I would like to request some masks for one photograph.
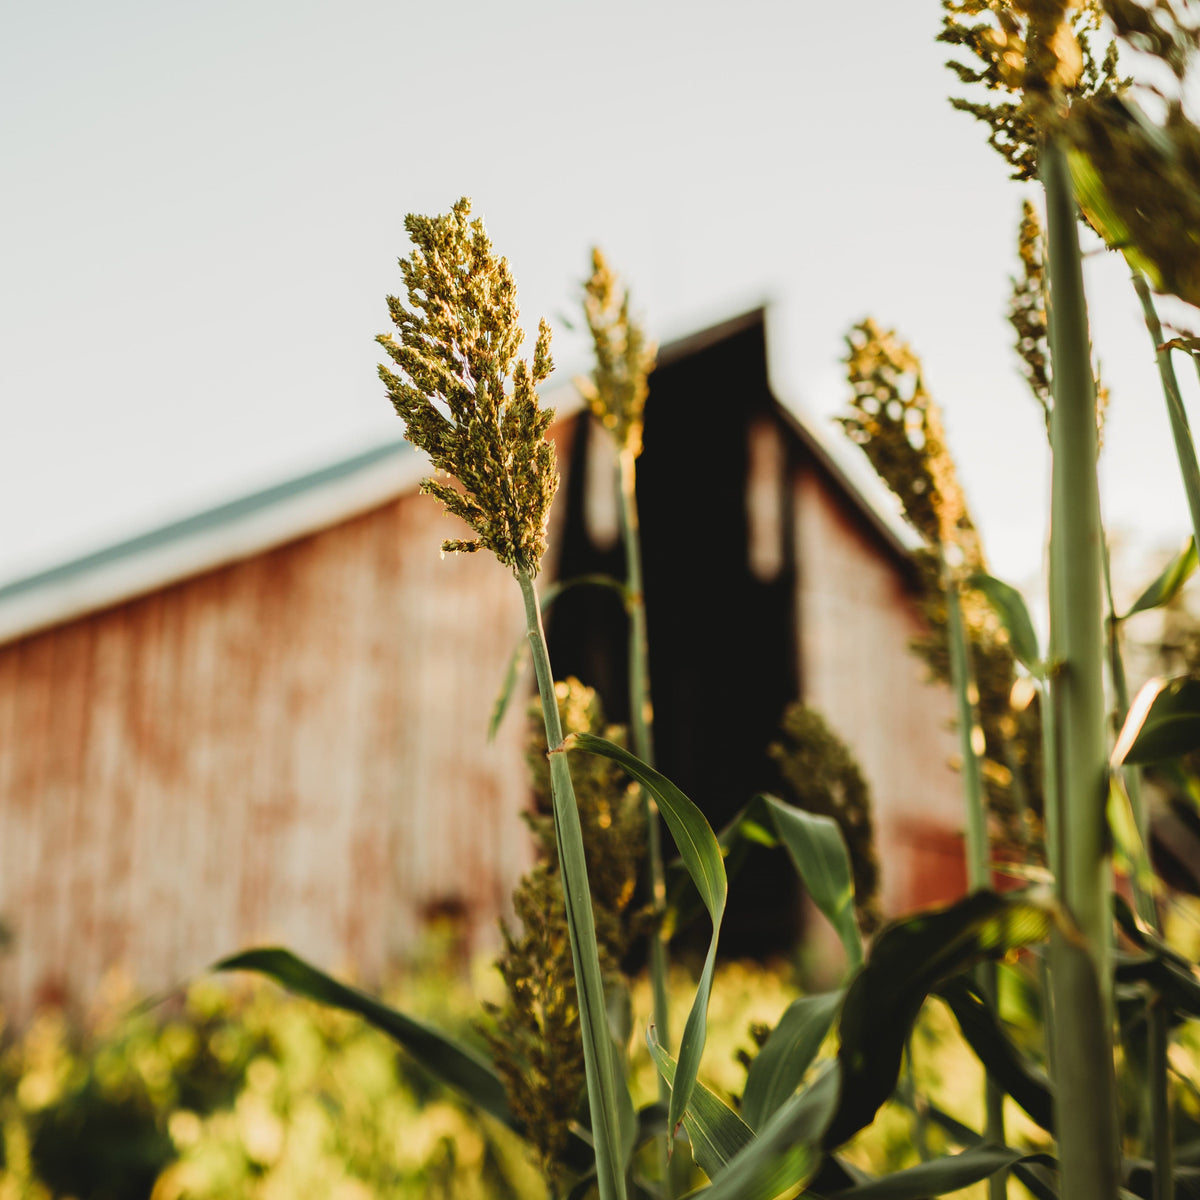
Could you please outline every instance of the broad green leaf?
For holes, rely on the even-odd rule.
[[[1001,956],[1014,948],[1045,940],[1054,921],[1050,909],[1016,892],[1003,896],[981,890],[947,908],[922,913],[891,923],[876,937],[869,960],[850,985],[840,1014],[840,1060],[843,1084],[838,1110],[826,1134],[825,1149],[834,1149],[871,1122],[896,1085],[906,1038],[928,994],[944,981],[982,959]]]
[[[467,1097],[481,1109],[520,1133],[522,1128],[509,1109],[502,1081],[484,1058],[430,1026],[393,1009],[355,989],[343,984],[283,948],[260,948],[234,955],[217,962],[213,969],[221,971],[245,970],[260,973],[293,992],[324,1005],[356,1014],[398,1042],[426,1070]]]
[[[1126,871],[1133,879],[1141,896],[1149,899],[1148,903],[1152,906],[1157,883],[1152,864],[1138,828],[1130,797],[1121,771],[1113,770],[1109,778],[1109,798],[1106,812],[1108,825],[1113,837],[1115,865]]]
[[[1113,910],[1122,932],[1144,952],[1144,957],[1120,959],[1114,967],[1114,978],[1120,984],[1147,983],[1164,997],[1172,1010],[1200,1019],[1200,970],[1171,947],[1138,919],[1122,896],[1113,894]]]
[[[625,749],[596,735],[580,733],[568,737],[567,746],[610,758],[618,763],[653,796],[674,839],[683,861],[712,919],[712,935],[693,1004],[686,1022],[679,1049],[677,1083],[672,1090],[669,1123],[672,1130],[677,1129],[686,1109],[698,1074],[707,1032],[707,1012],[716,960],[717,944],[727,896],[727,882],[721,851],[715,835],[700,811],[673,783]]]
[[[1135,244],[1129,227],[1111,204],[1101,176],[1085,153],[1073,147],[1067,154],[1070,174],[1076,201],[1091,225],[1111,249],[1121,251],[1131,266],[1147,275],[1157,291],[1163,289],[1163,275],[1157,264]]]
[[[804,811],[767,795],[754,797],[746,811],[748,824],[764,826],[787,851],[811,899],[834,927],[845,949],[851,971],[860,966],[863,957],[862,943],[855,916],[853,874],[848,851],[836,822],[829,818]]]
[[[977,992],[960,976],[939,987],[937,993],[951,1009],[967,1042],[987,1071],[989,1078],[1012,1098],[1040,1126],[1050,1132],[1054,1130],[1053,1096],[1049,1079],[1027,1060],[1005,1031],[996,1015]]]
[[[683,1118],[683,1125],[691,1144],[694,1160],[711,1179],[720,1173],[736,1155],[753,1141],[753,1131],[737,1113],[701,1083],[697,1082]],[[647,1031],[647,1044],[656,1066],[668,1084],[673,1086],[676,1073],[676,1062],[657,1040],[653,1026]]]
[[[1198,561],[1194,538],[1189,538],[1185,546],[1167,565],[1160,574],[1137,599],[1121,619],[1126,619],[1134,614],[1167,605],[1176,597],[1186,581],[1196,569]]]
[[[843,944],[851,970],[862,962],[862,943],[855,916],[853,878],[849,855],[835,821],[794,807],[766,794],[758,795],[722,831],[718,838],[728,878],[735,878],[751,846],[784,847],[814,903],[830,921]],[[677,863],[667,868],[670,880],[668,908],[683,925],[693,916],[693,889],[688,872]]]
[[[708,1200],[772,1200],[808,1183],[819,1168],[823,1157],[821,1146],[824,1133],[837,1106],[841,1075],[837,1062],[833,1060],[809,1087],[790,1098],[770,1118],[747,1147],[735,1156],[702,1194]]]
[[[819,995],[800,997],[789,1006],[750,1066],[742,1101],[742,1117],[751,1128],[757,1128],[796,1091],[815,1058],[838,1012],[844,993],[839,991]]]
[[[488,728],[488,743],[493,741],[507,711],[521,674],[528,659],[529,643],[527,635],[522,635],[517,642],[510,657],[502,684],[494,702]],[[543,589],[538,601],[543,612],[560,596],[565,592],[581,586],[601,587],[616,591],[624,604],[626,600],[626,590],[624,584],[610,576],[602,574],[588,574],[549,585]]]
[[[832,1194],[828,1200],[922,1200],[930,1196],[938,1196],[967,1187],[1013,1165],[1026,1156],[1005,1146],[981,1145],[967,1149],[956,1155],[938,1159]]]
[[[1135,697],[1113,750],[1111,760],[1113,767],[1123,764],[1141,765],[1179,756],[1200,748],[1200,682],[1183,676],[1170,679],[1155,677],[1147,682]]]
[[[1057,1171],[1057,1162],[1048,1155],[1031,1155],[1012,1164],[1011,1171],[1037,1200],[1059,1200],[1056,1191],[1045,1181],[1044,1174],[1047,1170]],[[967,1148],[985,1145],[982,1135],[966,1126],[933,1104],[926,1102],[925,1111],[930,1120],[945,1130],[955,1142]]]
[[[986,573],[975,573],[968,581],[970,586],[983,593],[1008,634],[1012,649],[1017,658],[1035,675],[1043,674],[1042,659],[1032,621],[1024,599],[1020,592],[1010,585]]]

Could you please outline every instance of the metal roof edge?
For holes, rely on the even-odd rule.
[[[319,532],[385,503],[414,488],[429,468],[426,458],[402,438],[373,447],[352,456],[0,586],[0,645]],[[781,414],[824,472],[851,501],[893,554],[903,560],[911,560],[906,527],[891,519],[863,493],[807,421],[782,401],[773,382],[770,391]],[[661,346],[658,363],[667,366],[759,325],[766,335],[767,305],[760,305]],[[545,391],[545,402],[556,409],[556,419],[568,419],[584,407],[571,375]],[[771,379],[769,347],[767,343],[768,375]]]

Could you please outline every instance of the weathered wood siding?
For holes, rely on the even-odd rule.
[[[528,833],[518,816],[528,797],[522,754],[523,723],[513,714],[492,746],[485,739],[492,703],[523,621],[519,590],[490,554],[439,557],[439,541],[457,530],[431,498],[410,495],[315,535],[0,648],[0,915],[16,936],[9,954],[0,954],[0,1005],[18,1019],[38,1000],[88,998],[109,968],[124,967],[142,990],[157,991],[196,976],[217,958],[253,944],[282,943],[330,968],[350,965],[368,979],[415,944],[431,912],[455,915],[468,950],[494,941],[496,919],[530,857]]]
[[[854,751],[873,793],[883,909],[892,914],[961,894],[965,884],[960,835],[963,819],[961,778],[949,765],[958,752],[952,697],[947,687],[926,682],[924,665],[908,650],[909,641],[923,630],[912,594],[893,557],[881,551],[878,539],[818,470],[801,470],[793,484],[796,560],[800,565],[798,615],[802,689],[806,702],[819,710]]]

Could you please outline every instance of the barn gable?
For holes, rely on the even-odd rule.
[[[492,943],[496,918],[528,860],[521,722],[511,716],[492,745],[484,738],[493,697],[522,624],[518,590],[489,556],[438,556],[438,543],[455,532],[434,502],[414,492],[424,465],[406,443],[395,443],[0,590],[0,916],[14,928],[15,946],[0,961],[0,999],[18,1013],[40,997],[91,995],[105,969],[122,964],[152,991],[195,975],[220,956],[261,940],[283,942],[328,967],[350,966],[367,979],[414,949],[431,914],[454,914],[468,950]],[[926,833],[954,860],[958,783],[948,770],[950,697],[922,683],[905,643],[918,628],[903,536],[852,487],[817,437],[776,403],[768,382],[764,314],[759,310],[664,349],[652,385],[639,478],[660,766],[694,794],[716,824],[745,801],[783,704],[799,695],[820,708],[857,751],[876,793],[882,837],[897,851],[885,859],[885,904],[894,911],[910,899]],[[554,510],[546,577],[620,568],[606,530],[604,448],[563,388],[553,432],[565,481]],[[613,717],[623,708],[623,615],[580,590],[554,607],[550,629],[555,667],[600,687]],[[716,733],[729,743],[724,758],[713,757]],[[758,901],[791,911],[769,892]],[[752,917],[736,933],[752,942]]]

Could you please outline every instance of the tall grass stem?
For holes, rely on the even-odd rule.
[[[630,724],[634,754],[649,766],[654,767],[653,718],[648,658],[648,638],[644,592],[639,521],[636,496],[636,458],[630,447],[619,450],[616,468],[621,538],[625,555],[626,577],[626,603],[629,625],[627,644]],[[644,786],[641,791],[647,839],[645,877],[655,924],[649,940],[649,964],[653,1017],[659,1042],[666,1047],[671,1048],[668,978],[669,965],[667,943],[664,927],[666,890],[662,856],[661,827],[657,804]],[[668,1200],[676,1194],[670,1166],[670,1131],[660,1139],[660,1168]],[[664,1077],[658,1073],[659,1102],[669,1106],[671,1089]]]
[[[972,893],[990,885],[989,848],[987,832],[987,815],[980,758],[983,750],[983,734],[977,711],[978,692],[973,672],[957,580],[943,558],[941,562],[941,575],[947,611],[952,686],[956,697],[966,813],[968,887]],[[1003,1092],[989,1077],[985,1080],[986,1138],[989,1143],[1004,1145]],[[987,1002],[995,1005],[997,977],[994,964],[981,964],[976,973],[977,982]],[[988,1178],[989,1200],[1005,1200],[1007,1193],[1007,1173],[999,1170]]]
[[[600,1200],[625,1200],[626,1193],[621,1143],[619,1086],[612,1038],[609,1031],[581,825],[566,754],[562,747],[563,734],[539,604],[531,575],[523,571],[517,573],[525,605],[527,628],[542,707],[548,747],[555,827],[576,984]]]
[[[1154,345],[1156,360],[1162,385],[1178,461],[1184,485],[1197,547],[1200,547],[1200,469],[1180,389],[1171,359],[1171,350],[1165,347],[1162,328],[1147,281],[1141,271],[1133,269],[1132,281],[1142,307],[1145,323]]]
[[[1110,1021],[1110,870],[1106,845],[1107,745],[1103,670],[1105,654],[1101,590],[1102,549],[1097,472],[1098,441],[1095,387],[1074,200],[1065,153],[1053,135],[1041,147],[1040,172],[1047,203],[1047,240],[1053,379],[1050,592],[1052,685],[1057,741],[1058,807],[1055,872],[1058,897],[1076,929],[1056,931],[1051,943],[1051,979],[1055,1012],[1055,1081],[1062,1200],[1116,1200],[1119,1187],[1119,1146]]]

